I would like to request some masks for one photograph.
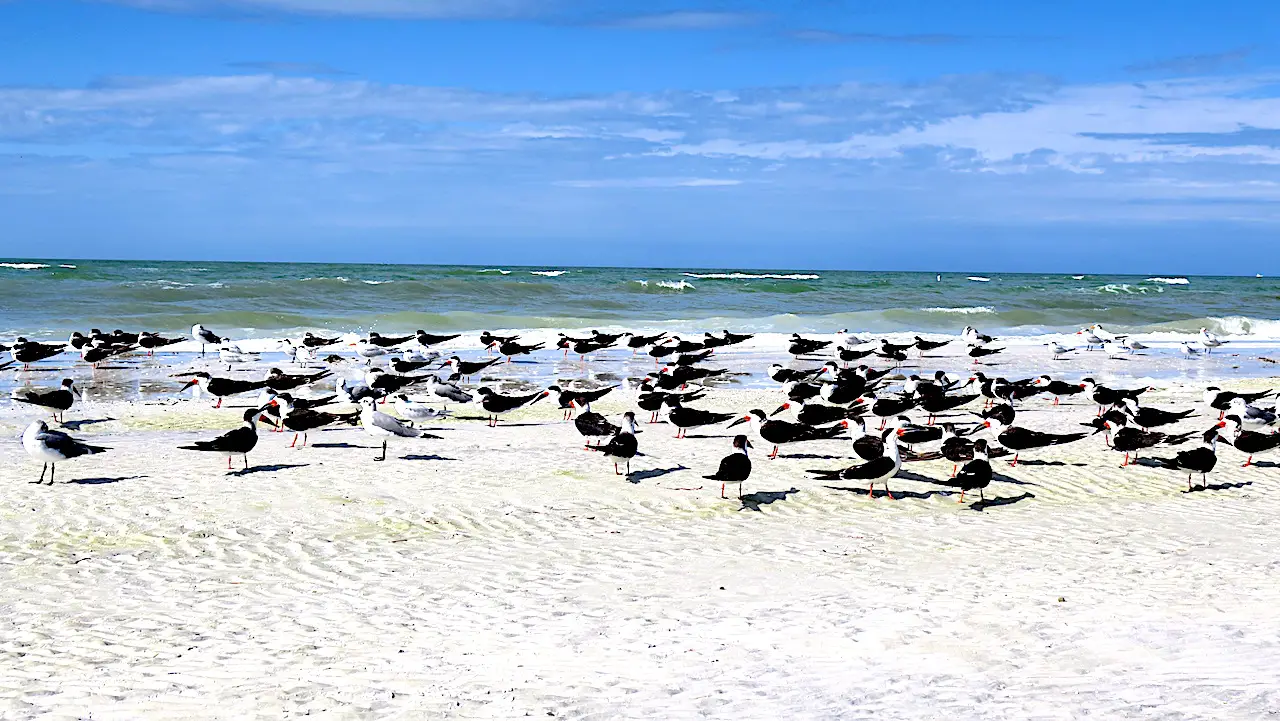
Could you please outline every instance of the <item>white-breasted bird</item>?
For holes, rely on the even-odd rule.
[[[56,463],[66,461],[83,456],[105,452],[108,448],[86,444],[62,432],[50,430],[45,422],[37,420],[31,423],[25,430],[22,437],[22,444],[28,455],[43,464],[41,475],[38,481],[32,482],[38,484],[43,482],[45,471],[49,471],[49,485],[53,485]]]

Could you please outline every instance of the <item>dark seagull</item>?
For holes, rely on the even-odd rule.
[[[539,391],[531,394],[516,396],[508,396],[498,393],[487,387],[482,387],[477,391],[481,396],[481,407],[490,415],[489,422],[489,427],[496,427],[501,415],[525,406],[531,405],[550,395],[550,390]]]

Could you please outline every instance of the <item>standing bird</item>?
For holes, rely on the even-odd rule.
[[[646,336],[635,334],[631,334],[627,341],[627,346],[635,351],[661,341],[667,334],[664,332],[654,335]]]
[[[586,446],[587,450],[603,453],[606,460],[613,462],[615,467],[615,475],[623,475],[619,468],[619,463],[625,463],[626,475],[630,474],[629,461],[638,454],[638,443],[636,437],[638,432],[633,412],[626,412],[623,416],[624,426],[618,430],[614,436],[607,444],[594,446]]]
[[[1101,430],[1110,430],[1113,422],[1121,427],[1110,438],[1111,447],[1117,451],[1125,453],[1125,459],[1120,467],[1126,467],[1137,461],[1139,452],[1160,445],[1173,446],[1185,443],[1195,433],[1188,433],[1172,435],[1154,431],[1143,430],[1127,425],[1126,416],[1119,414],[1119,416],[1102,419]]]
[[[498,393],[487,387],[482,387],[477,391],[481,396],[481,406],[490,416],[489,427],[497,427],[500,415],[537,402],[550,395],[550,391],[546,390],[520,396],[506,396]]]
[[[396,346],[416,338],[416,335],[394,336],[382,336],[376,332],[370,331],[367,338],[367,344],[384,348],[388,348]]]
[[[461,334],[438,335],[434,334],[429,334],[420,329],[416,331],[415,339],[418,344],[425,348],[459,338]]]
[[[973,359],[974,364],[979,364],[981,358],[1003,352],[1004,348],[988,348],[981,346],[971,346],[966,355]]]
[[[495,344],[499,345],[503,343],[512,342],[519,339],[520,335],[502,336],[498,336],[493,334],[488,331],[483,331],[479,337],[479,342],[488,352]]]
[[[1206,352],[1211,354],[1214,348],[1219,348],[1227,342],[1219,339],[1217,335],[1209,332],[1207,328],[1203,327],[1200,329],[1201,343],[1206,349]]]
[[[575,411],[581,410],[574,419],[574,424],[579,433],[588,439],[595,438],[611,437],[620,432],[621,428],[609,422],[602,414],[592,411],[590,407],[590,401],[582,397],[579,397],[570,401],[570,408]],[[597,440],[597,444],[601,441]]]
[[[713,474],[704,476],[705,479],[722,482],[721,497],[726,499],[725,490],[726,485],[732,483],[737,484],[738,498],[742,498],[742,484],[751,476],[751,462],[747,450],[753,447],[747,436],[739,434],[732,441],[734,451],[721,459],[718,470]]]
[[[514,341],[506,341],[497,345],[498,354],[506,357],[506,362],[510,364],[512,357],[520,355],[529,354],[533,352],[544,348],[545,344],[541,343],[530,345],[522,345]]]
[[[563,420],[568,420],[573,414],[573,402],[578,400],[578,407],[597,401],[619,386],[615,385],[591,391],[585,390],[562,389],[559,385],[550,385],[547,390],[555,392],[559,394],[557,399],[558,407],[565,410]]]
[[[915,335],[915,340],[914,347],[922,353],[941,348],[951,343],[953,339],[941,341],[929,341]]]
[[[1209,386],[1203,394],[1203,400],[1211,409],[1219,411],[1219,421],[1230,408],[1233,399],[1240,398],[1250,404],[1271,396],[1275,392],[1271,389],[1254,393],[1239,393],[1231,391],[1224,391],[1216,386]]]
[[[815,353],[831,345],[833,341],[824,341],[804,338],[798,334],[793,334],[789,345],[788,352],[792,355],[798,357]]]
[[[419,422],[437,420],[448,417],[450,412],[446,409],[438,409],[431,407],[404,394],[398,394],[394,403],[397,413],[403,418],[413,422]]]
[[[29,364],[57,356],[63,352],[66,347],[64,344],[45,344],[29,341],[25,338],[18,337],[15,343],[9,350],[14,361],[23,365],[23,369],[27,370]]]
[[[427,395],[432,395],[457,403],[465,404],[473,401],[473,396],[465,391],[457,385],[451,382],[442,382],[438,379],[433,377],[427,379],[424,391]]]
[[[301,342],[304,347],[313,348],[318,348],[333,345],[341,341],[340,337],[327,338],[316,336],[310,332],[306,332]]]
[[[207,345],[219,345],[225,340],[202,325],[196,322],[191,329],[191,338],[201,346],[201,356],[205,355]]]
[[[227,468],[231,468],[233,455],[242,455],[244,463],[244,470],[248,470],[247,453],[253,450],[258,442],[257,427],[256,423],[265,407],[247,409],[243,415],[244,425],[236,428],[209,441],[198,441],[189,446],[179,446],[180,449],[224,454],[227,458]]]
[[[737,415],[732,413],[719,413],[693,408],[687,408],[681,405],[681,396],[675,394],[667,395],[664,401],[670,409],[667,420],[678,428],[675,438],[686,438],[688,429],[727,422]]]
[[[308,385],[331,375],[331,371],[326,370],[311,374],[285,374],[280,368],[271,368],[267,377],[264,382],[266,387],[278,392],[292,390],[304,385]]]
[[[439,436],[435,436],[405,424],[394,417],[376,410],[376,401],[370,397],[361,401],[361,408],[359,420],[361,426],[371,437],[382,439],[382,455],[372,460],[380,462],[386,460],[388,439],[393,437],[402,438],[420,438],[441,440]]]
[[[927,425],[933,425],[938,414],[964,406],[980,397],[978,393],[970,395],[958,395],[950,396],[946,395],[926,396],[920,402],[920,407],[928,413]]]
[[[45,469],[49,471],[48,485],[53,486],[56,463],[66,461],[86,455],[91,455],[104,452],[110,448],[86,444],[62,432],[50,430],[45,422],[37,420],[32,422],[25,430],[22,436],[23,447],[27,454],[43,464],[40,478],[34,484],[41,484],[44,480]]]
[[[891,429],[883,433],[883,452],[882,456],[862,464],[847,467],[843,469],[827,470],[810,469],[806,471],[821,480],[847,480],[868,482],[869,488],[868,495],[874,499],[874,484],[881,483],[884,487],[886,495],[892,501],[893,497],[886,482],[900,471],[902,462],[895,432]]]
[[[148,356],[154,355],[155,350],[162,347],[178,343],[184,340],[180,338],[166,338],[152,332],[143,331],[139,334],[138,345],[147,351]]]
[[[753,425],[762,439],[774,446],[768,458],[773,459],[777,457],[780,446],[791,443],[833,439],[839,437],[845,430],[845,424],[837,424],[832,426],[819,428],[785,421],[771,420],[759,409],[753,409],[729,425],[730,428],[745,422]]]
[[[1240,417],[1230,413],[1219,425],[1226,423],[1231,424],[1231,445],[1240,451],[1248,454],[1248,459],[1241,467],[1247,467],[1253,465],[1252,457],[1256,454],[1266,452],[1280,448],[1280,432],[1264,433],[1244,429]]]
[[[991,482],[993,475],[993,470],[988,457],[988,442],[984,439],[979,439],[973,443],[971,454],[973,459],[967,462],[959,472],[948,479],[932,482],[951,487],[956,487],[962,489],[957,503],[963,503],[965,492],[973,490],[978,490],[980,494],[980,500],[984,500],[983,491]]]
[[[983,423],[987,428],[991,428],[997,434],[997,438],[1004,447],[1012,450],[1016,453],[1009,465],[1016,466],[1019,461],[1019,455],[1022,450],[1030,450],[1070,443],[1084,438],[1089,434],[1083,433],[1059,434],[1051,434],[1015,426],[1007,426],[998,419],[989,419]]]
[[[1118,406],[1122,411],[1130,416],[1136,425],[1146,429],[1172,424],[1189,417],[1194,413],[1193,409],[1174,412],[1147,406],[1140,406],[1137,400],[1130,398],[1126,398],[1122,405]]]
[[[1047,375],[1043,375],[1034,380],[1042,393],[1047,393],[1054,396],[1053,405],[1058,407],[1061,397],[1066,396],[1070,396],[1082,393],[1086,388],[1086,383],[1075,384],[1053,379]]]
[[[295,432],[290,448],[297,446],[298,434],[302,433],[302,447],[306,447],[309,431],[340,423],[355,426],[360,422],[360,412],[338,414],[294,407],[285,399],[279,427]],[[281,398],[277,397],[276,403],[281,403]]]
[[[224,397],[259,390],[267,387],[267,381],[249,381],[238,379],[231,379],[212,376],[208,373],[203,371],[190,374],[194,377],[178,390],[181,392],[192,386],[201,388],[217,398],[216,408],[220,408]]]
[[[11,400],[52,409],[55,421],[63,423],[65,411],[71,408],[77,398],[82,398],[80,391],[74,386],[73,379],[63,379],[59,388],[50,390],[14,390]]]
[[[1199,473],[1202,477],[1201,488],[1207,488],[1206,479],[1207,474],[1213,470],[1217,462],[1216,445],[1220,423],[1204,433],[1202,437],[1204,445],[1191,449],[1178,452],[1174,458],[1158,458],[1154,460],[1162,466],[1171,470],[1184,470],[1188,472],[1188,492],[1194,490],[1191,479],[1194,474]]]
[[[469,378],[497,363],[500,362],[500,358],[495,358],[484,361],[464,361],[460,357],[455,355],[450,357],[445,363],[444,367],[450,367],[463,378]]]

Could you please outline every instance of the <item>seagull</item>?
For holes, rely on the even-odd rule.
[[[1181,349],[1184,356],[1188,358],[1198,358],[1200,355],[1200,351],[1195,348],[1188,342],[1183,342],[1181,345]]]
[[[449,411],[431,407],[422,402],[414,400],[405,394],[398,394],[394,403],[397,413],[402,417],[411,421],[418,422],[442,419],[449,416]]]
[[[233,455],[242,455],[245,469],[248,470],[247,453],[253,450],[257,443],[258,439],[256,422],[266,407],[260,407],[247,409],[242,416],[245,424],[209,441],[198,441],[189,446],[179,446],[179,449],[226,454],[228,470],[231,468]]]
[[[738,499],[742,497],[742,484],[750,477],[752,465],[747,450],[753,447],[747,436],[741,434],[734,437],[732,444],[735,451],[721,459],[719,467],[716,473],[704,476],[705,479],[722,482],[721,497],[726,499],[725,490],[726,484],[736,483],[738,487]]]
[[[1086,350],[1093,350],[1095,346],[1101,348],[1104,344],[1104,339],[1099,336],[1094,330],[1094,325],[1076,332],[1078,335],[1083,335],[1086,342]]]
[[[1264,408],[1251,405],[1243,397],[1235,397],[1228,403],[1228,412],[1239,417],[1243,426],[1258,428],[1275,425],[1277,421],[1276,407]]]
[[[22,444],[28,455],[44,464],[39,480],[31,483],[39,484],[43,482],[46,468],[49,472],[48,485],[53,486],[56,462],[62,462],[86,455],[91,455],[105,452],[108,448],[86,444],[62,432],[50,430],[45,422],[40,420],[31,422],[22,435]]]
[[[473,401],[474,397],[452,382],[441,382],[438,378],[432,377],[426,380],[424,392],[429,395],[434,395],[441,398],[458,403],[469,403]]]
[[[205,345],[219,345],[225,340],[198,323],[192,325],[191,334],[191,338],[197,343],[201,344],[201,356],[205,355]]]
[[[1220,340],[1216,334],[1209,332],[1207,328],[1203,327],[1200,329],[1201,343],[1206,348],[1208,353],[1212,353],[1213,349],[1224,345],[1227,341]]]
[[[59,388],[51,390],[15,390],[12,394],[12,400],[51,409],[54,414],[54,421],[63,422],[65,412],[71,408],[77,397],[83,398],[80,392],[74,385],[73,379],[63,379]]]
[[[385,460],[387,456],[387,439],[392,437],[440,439],[440,437],[432,435],[408,425],[389,415],[376,410],[375,401],[371,398],[367,398],[361,401],[360,424],[369,435],[375,438],[382,438],[382,456],[372,459],[379,462]]]
[[[1062,355],[1076,351],[1077,349],[1073,347],[1068,348],[1057,342],[1050,342],[1043,345],[1050,348],[1053,356],[1053,360],[1059,360]]]
[[[1125,336],[1120,342],[1122,347],[1131,354],[1137,351],[1146,350],[1150,347],[1137,340],[1126,337]]]

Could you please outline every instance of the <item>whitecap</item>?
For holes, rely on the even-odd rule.
[[[379,285],[392,282],[394,282],[390,280],[362,280],[361,282],[365,284],[374,285]]]
[[[1152,277],[1145,279],[1149,282],[1161,283],[1171,285],[1189,285],[1190,281],[1184,277]]]
[[[72,264],[60,264],[61,269],[62,268],[69,269],[77,269],[77,266]]]
[[[679,281],[664,281],[666,280],[657,282],[658,287],[682,291],[686,289],[696,289],[693,285],[687,281],[683,280]]]
[[[986,277],[978,276],[969,276],[966,280],[977,282],[990,282],[990,278]]]
[[[509,275],[512,271],[508,270],[493,268],[488,268],[477,271],[480,273],[499,273],[503,275]]]
[[[765,279],[788,280],[816,280],[821,278],[816,274],[774,274],[770,273],[754,274],[737,272],[731,273],[696,273],[684,272],[684,276],[697,279]]]
[[[975,307],[928,307],[920,309],[924,312],[935,313],[940,313],[961,314],[965,315],[972,314],[991,314],[996,312],[995,308],[988,306],[977,306]]]
[[[542,271],[531,271],[531,274],[546,277],[557,277],[568,272],[564,270],[544,270]]]
[[[22,263],[5,262],[0,263],[0,267],[4,267],[17,270],[31,270],[47,268],[50,267],[46,264],[36,263]]]

